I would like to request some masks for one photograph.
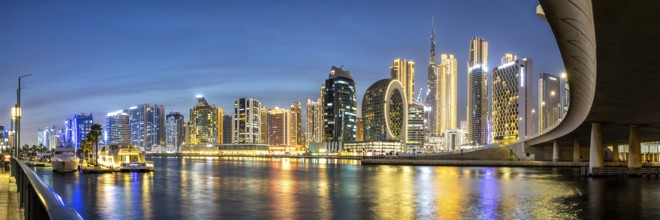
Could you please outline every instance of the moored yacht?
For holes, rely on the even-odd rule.
[[[51,159],[51,164],[53,172],[73,172],[78,170],[79,158],[75,155],[75,151],[73,148],[61,147],[55,149],[53,157]]]
[[[108,149],[103,150],[99,154],[99,164],[103,166],[111,169],[115,171],[137,172],[144,171],[149,172],[154,171],[153,161],[145,161],[145,155],[139,149],[130,145],[110,145]]]

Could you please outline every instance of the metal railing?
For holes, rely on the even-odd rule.
[[[23,208],[24,219],[30,220],[35,219],[54,219],[52,220],[64,219],[69,220],[82,219],[82,217],[57,194],[52,188],[42,181],[34,171],[22,162],[12,157],[12,175],[16,177],[17,189],[19,193],[19,207]]]

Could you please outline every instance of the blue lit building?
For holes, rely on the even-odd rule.
[[[65,138],[67,143],[71,143],[71,146],[78,150],[82,141],[86,139],[87,135],[90,131],[93,124],[93,119],[92,114],[79,113],[75,113],[71,119],[67,119],[65,123],[65,130],[66,128]]]

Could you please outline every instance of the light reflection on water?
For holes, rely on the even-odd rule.
[[[225,158],[207,157],[188,157],[182,158],[152,157],[156,167],[155,173],[112,173],[106,174],[52,173],[49,168],[37,168],[37,173],[86,219],[215,219],[219,218],[264,219],[535,219],[562,219],[620,217],[631,218],[659,217],[660,194],[659,179],[584,179],[579,177],[579,172],[572,169],[401,166],[361,166],[357,160],[321,159],[230,157]]]

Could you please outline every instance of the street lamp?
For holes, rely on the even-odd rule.
[[[22,88],[21,85],[21,79],[33,75],[31,74],[27,74],[22,76],[18,77],[17,99],[17,103],[15,109],[15,124],[16,133],[15,131],[16,147],[16,158],[18,158],[20,146],[20,127],[21,111],[21,107],[20,96],[21,98],[20,92]]]

